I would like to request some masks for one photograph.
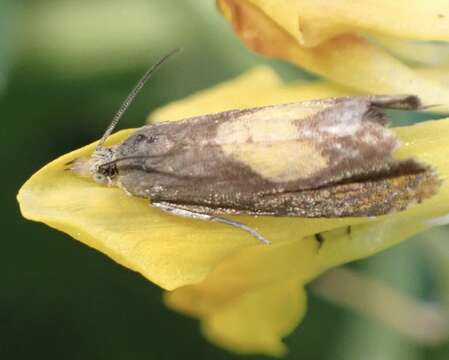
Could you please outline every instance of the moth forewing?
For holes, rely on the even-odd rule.
[[[366,97],[319,100],[315,102],[298,103],[231,111],[186,119],[181,121],[157,124],[143,127],[117,147],[117,157],[125,159],[118,164],[120,180],[131,193],[138,195],[149,194],[154,201],[167,201],[195,205],[212,205],[237,209],[241,206],[254,204],[255,197],[331,186],[342,181],[389,174],[399,168],[400,163],[392,158],[392,152],[399,143],[393,133],[384,127],[386,115]],[[293,116],[295,111],[303,117]],[[406,171],[415,171],[407,167]],[[313,109],[313,113],[306,111]]]
[[[261,234],[241,223],[220,216],[228,214],[315,217],[375,216],[402,210],[433,195],[439,185],[438,177],[431,168],[412,159],[397,160],[391,155],[399,143],[394,134],[386,128],[388,118],[383,109],[417,110],[422,106],[419,98],[412,95],[374,96],[334,98],[228,111],[189,118],[183,120],[144,126],[136,131],[124,141],[112,148],[98,147],[90,159],[75,161],[71,168],[82,175],[91,174],[97,181],[119,186],[130,195],[147,198],[157,208],[175,215],[196,219],[214,221],[240,228],[264,243],[270,243]],[[101,142],[116,124],[115,119]]]

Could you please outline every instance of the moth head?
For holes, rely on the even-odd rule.
[[[110,124],[104,133],[97,146],[93,154],[89,157],[78,158],[66,164],[68,169],[84,177],[91,177],[97,182],[103,184],[112,184],[115,176],[117,175],[117,170],[116,163],[123,159],[114,159],[116,147],[104,147],[103,145],[111,134],[121,118],[142,88],[152,75],[163,63],[181,49],[174,49],[163,57],[155,64],[148,69],[126,98],[114,116]]]
[[[116,165],[113,161],[115,151],[115,147],[98,147],[90,157],[84,157],[78,158],[68,163],[68,170],[72,171],[83,177],[90,177],[99,184],[112,184],[117,173]]]

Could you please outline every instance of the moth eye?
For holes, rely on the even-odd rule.
[[[106,176],[102,174],[99,173],[95,173],[93,177],[96,182],[101,183],[105,183],[106,181]]]
[[[136,141],[139,142],[141,142],[147,139],[147,137],[146,136],[142,134],[138,134],[136,137]]]

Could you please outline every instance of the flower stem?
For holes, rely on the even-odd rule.
[[[311,285],[312,290],[323,298],[334,304],[350,308],[369,317],[377,320],[419,343],[427,345],[435,345],[447,340],[449,333],[449,315],[446,309],[439,304],[423,302],[384,284],[380,281],[363,274],[342,268],[338,268],[329,271]]]

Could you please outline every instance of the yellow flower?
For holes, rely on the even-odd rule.
[[[415,62],[434,65],[448,64],[449,50],[447,43],[434,43],[438,41],[449,42],[449,8],[446,0],[427,1],[423,0],[374,0],[361,2],[353,0],[219,0],[217,2],[224,15],[232,24],[235,31],[248,47],[262,54],[287,60],[319,75],[362,92],[374,94],[395,93],[410,93],[420,95],[427,104],[449,104],[449,86],[435,77],[427,76],[428,67],[417,69],[396,57],[392,53]],[[447,80],[449,69],[443,66],[436,71]]]
[[[169,307],[199,318],[206,337],[216,344],[239,353],[261,353],[279,356],[286,350],[282,340],[300,321],[306,310],[305,285],[327,269],[371,255],[395,244],[432,225],[446,222],[449,209],[449,188],[443,185],[437,194],[428,200],[405,211],[375,218],[309,219],[241,216],[237,218],[259,231],[274,242],[272,246],[262,246],[248,234],[228,226],[174,217],[149,207],[145,199],[130,197],[118,188],[108,188],[64,170],[64,164],[75,158],[88,155],[93,151],[95,143],[60,157],[47,165],[31,177],[20,190],[18,198],[23,215],[31,220],[40,221],[69,234],[78,240],[104,253],[122,265],[139,272],[148,279],[167,290],[165,301]],[[284,85],[269,68],[258,68],[234,80],[159,110],[152,115],[153,121],[174,120],[191,115],[240,107],[349,94],[349,89],[323,82]],[[449,176],[449,119],[394,129],[403,143],[394,156],[398,158],[413,157],[434,167],[443,181]],[[120,142],[134,130],[120,131],[108,139],[109,144]],[[313,235],[320,232],[326,240],[320,249]],[[353,230],[349,235],[345,229],[349,224]]]

